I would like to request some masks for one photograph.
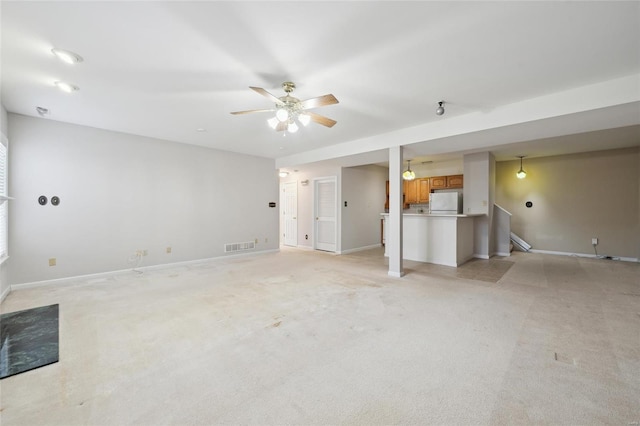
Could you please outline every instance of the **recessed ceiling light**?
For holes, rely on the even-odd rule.
[[[199,132],[206,132],[207,130],[203,128],[197,128],[196,131]]]
[[[52,48],[51,52],[62,61],[66,63],[71,65],[82,62],[83,58],[79,55],[73,52],[56,48]]]
[[[287,177],[289,173],[285,171],[280,171],[279,173],[279,177],[283,177],[281,178]]]
[[[78,87],[72,84],[60,81],[56,81],[55,84],[59,89],[67,93],[71,93],[75,91],[78,91],[79,89]]]
[[[37,113],[41,116],[44,116],[49,114],[49,110],[47,108],[39,106],[37,106],[36,109]]]

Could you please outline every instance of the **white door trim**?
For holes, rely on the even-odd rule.
[[[314,184],[314,229],[313,248],[316,250],[320,250],[332,252],[337,252],[338,248],[338,193],[337,176],[331,176],[327,177],[316,178],[313,180]],[[332,183],[334,187],[333,202],[332,216],[326,215],[321,217],[319,213],[320,209],[319,202],[319,196],[318,185],[322,183]],[[319,225],[328,222],[333,222],[333,243],[329,242],[319,242]],[[330,206],[325,206],[324,208],[328,207],[331,208]]]

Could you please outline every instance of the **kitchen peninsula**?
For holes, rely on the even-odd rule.
[[[475,217],[483,215],[474,215],[456,214],[448,215],[436,214],[419,214],[405,213],[403,217],[403,259],[424,262],[456,267],[463,264],[474,256],[474,225]],[[388,241],[386,233],[388,228],[387,223],[389,216],[388,212],[380,214],[384,220],[384,240]],[[388,256],[386,249],[388,245],[385,245],[385,256]]]

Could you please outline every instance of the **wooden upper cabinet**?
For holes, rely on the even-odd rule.
[[[404,209],[408,209],[411,204],[421,204],[428,203],[431,190],[438,189],[463,188],[463,175],[452,175],[448,176],[441,176],[426,178],[420,178],[410,181],[403,180],[403,199]],[[389,209],[389,180],[386,183],[386,190],[385,209]]]
[[[451,175],[446,177],[447,179],[447,188],[463,188],[463,175]]]
[[[431,177],[430,180],[430,185],[431,189],[446,189],[447,187],[447,176],[439,176],[435,177]]]
[[[417,202],[420,204],[427,203],[429,202],[430,186],[430,178],[419,178],[421,179],[416,179],[417,183]]]
[[[384,209],[387,210],[389,209],[389,181],[386,181],[386,196],[385,200]]]
[[[448,176],[443,176],[431,177],[431,189],[442,189],[463,188],[463,175],[450,175]]]
[[[418,201],[418,180],[413,180],[409,181],[405,180],[403,183],[404,195],[404,200],[405,208],[407,208],[409,204],[416,204]]]

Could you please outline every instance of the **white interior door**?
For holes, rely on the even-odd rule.
[[[336,177],[319,179],[314,181],[315,204],[315,249],[333,252],[336,252],[337,228],[337,202]]]
[[[290,182],[282,184],[282,203],[281,201],[283,220],[283,244],[289,246],[297,246],[298,242],[297,233],[297,182]]]

